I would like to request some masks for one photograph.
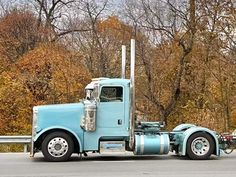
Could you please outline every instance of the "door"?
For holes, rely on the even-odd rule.
[[[103,140],[114,140],[121,137],[128,136],[128,131],[125,127],[124,117],[125,115],[124,92],[124,88],[121,86],[103,86],[101,89],[100,96],[100,100],[97,104],[96,126],[96,131],[92,132],[84,132],[84,150],[98,150],[99,146],[99,139],[103,138]]]
[[[121,86],[103,86],[101,89],[100,99],[100,103],[97,106],[97,128],[121,128],[124,124],[124,116],[125,112],[124,107],[124,100],[123,87]]]

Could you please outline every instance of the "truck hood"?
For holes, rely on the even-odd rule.
[[[78,127],[80,127],[80,121],[84,114],[84,104],[82,103],[75,103],[71,104],[61,104],[51,105],[35,106],[33,110],[37,110],[37,132],[45,128],[52,127],[64,127],[71,130],[78,130]]]

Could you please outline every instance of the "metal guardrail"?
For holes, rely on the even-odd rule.
[[[31,142],[31,138],[33,137],[26,135],[28,136],[0,136],[0,144],[24,144],[24,152],[27,152],[27,147]]]

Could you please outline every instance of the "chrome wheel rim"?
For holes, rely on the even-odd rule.
[[[53,138],[50,142],[49,140],[48,146],[48,150],[49,154],[53,156],[54,157],[60,157],[64,156],[67,152],[69,147],[68,148],[68,144],[67,142],[64,138],[58,137]]]
[[[204,137],[198,137],[194,139],[191,144],[191,148],[193,153],[198,156],[203,156],[207,154],[210,148],[210,144],[208,140]]]

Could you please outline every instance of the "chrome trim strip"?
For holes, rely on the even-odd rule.
[[[140,140],[140,154],[142,155],[144,152],[144,135],[141,135]]]
[[[164,143],[165,139],[164,141],[164,136],[162,135],[160,135],[160,154],[163,154],[164,150],[164,149],[165,141]]]

